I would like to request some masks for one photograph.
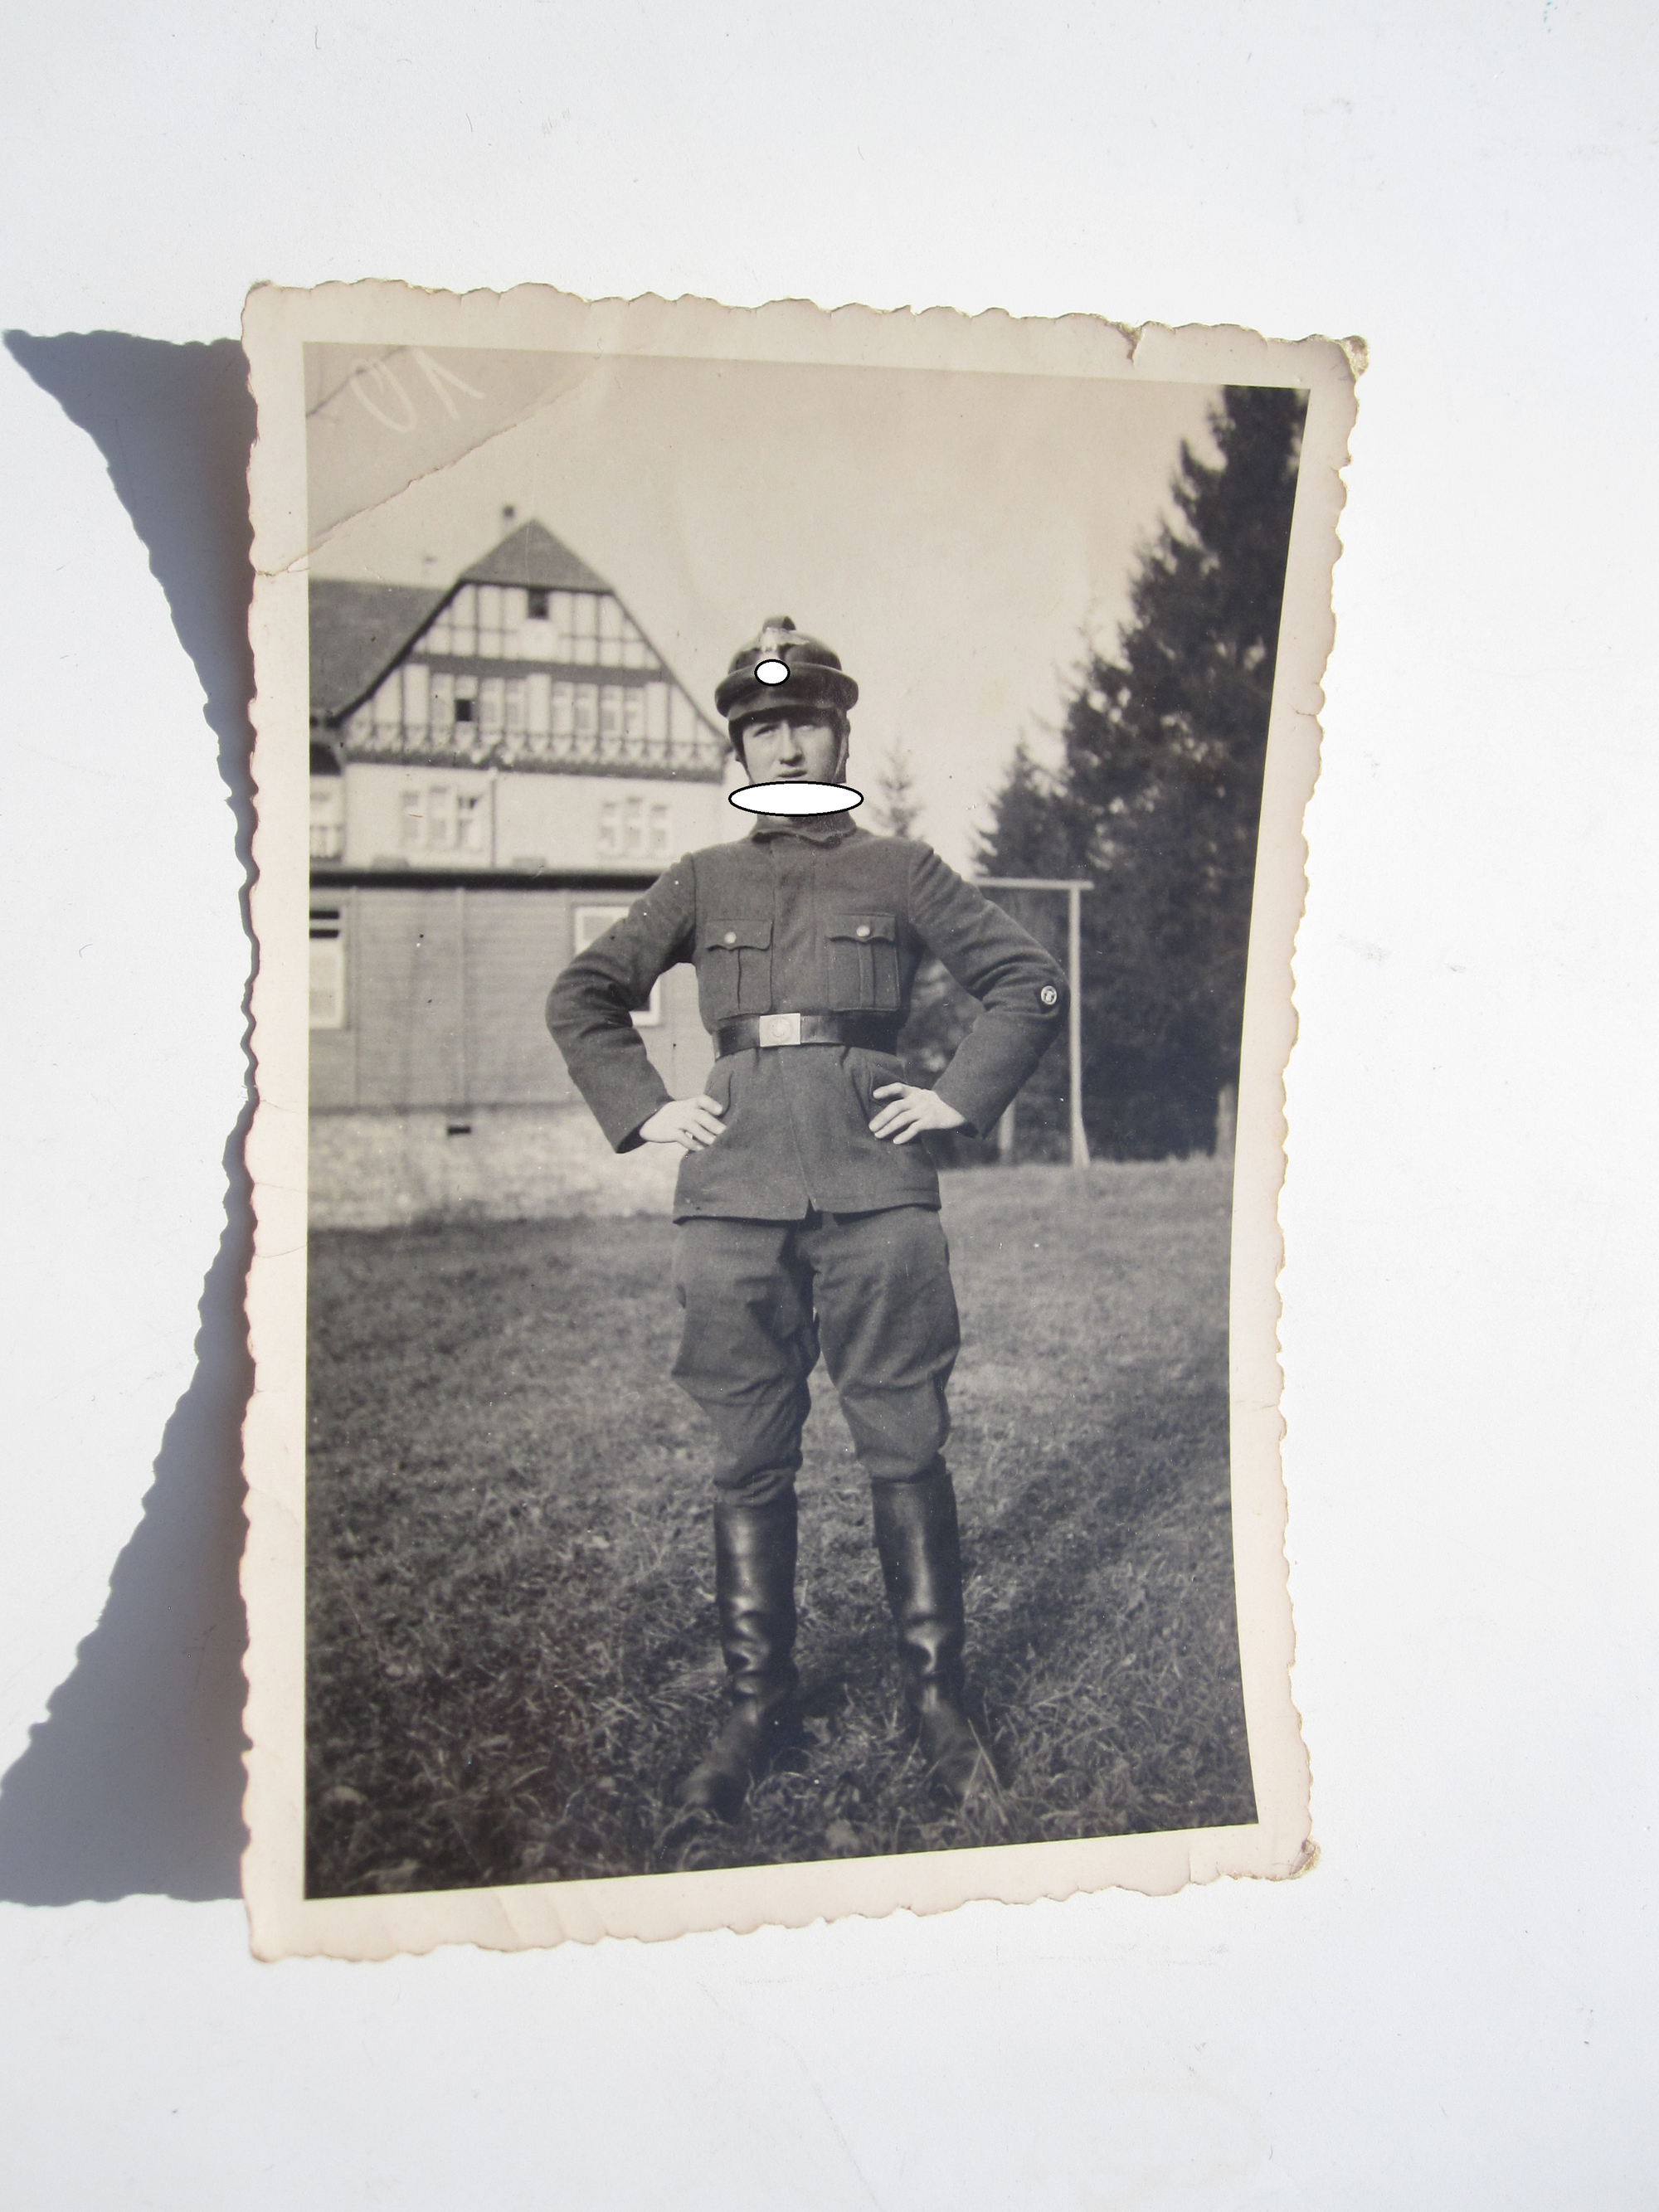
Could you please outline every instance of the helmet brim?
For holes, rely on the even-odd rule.
[[[843,672],[817,665],[793,663],[783,683],[763,684],[750,668],[732,672],[721,681],[715,692],[716,708],[731,726],[761,714],[828,708],[846,714],[856,703],[860,690],[855,681]]]

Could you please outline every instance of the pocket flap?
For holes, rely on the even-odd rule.
[[[826,926],[826,934],[830,939],[864,942],[879,941],[890,942],[895,939],[895,917],[890,914],[853,914],[831,916]]]
[[[745,920],[732,918],[704,923],[701,942],[705,950],[761,949],[769,946],[772,938],[772,923],[770,918]]]

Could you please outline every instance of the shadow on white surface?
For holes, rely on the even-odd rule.
[[[154,1893],[191,1902],[237,1895],[240,1826],[244,1623],[237,1577],[243,1530],[240,1431],[252,1381],[241,1303],[252,1239],[251,1190],[242,1159],[250,1098],[226,1145],[226,1224],[204,1283],[195,1374],[165,1427],[139,1525],[115,1563],[105,1609],[21,1754],[0,1781],[0,1900],[51,1905]],[[245,473],[256,421],[242,352],[232,341],[179,346],[112,332],[42,337],[10,331],[4,342],[15,361],[99,446],[203,685],[246,880],[253,817],[248,769],[252,672],[246,624],[252,573]]]

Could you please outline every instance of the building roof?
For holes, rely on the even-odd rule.
[[[608,592],[610,585],[538,521],[532,520],[514,529],[484,558],[441,588],[313,577],[309,587],[312,718],[333,722],[365,698],[461,583],[506,585],[532,588]]]
[[[373,689],[450,594],[451,585],[437,589],[313,576],[308,586],[312,718],[331,721],[353,707]]]
[[[612,587],[538,521],[533,520],[515,529],[482,561],[464,572],[460,580],[465,582],[603,592]]]

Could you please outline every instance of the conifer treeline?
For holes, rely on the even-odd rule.
[[[1065,708],[1060,767],[1046,773],[1022,743],[994,805],[994,829],[981,840],[978,872],[999,876],[1085,877],[1096,886],[1083,902],[1085,1120],[1095,1153],[1138,1158],[1207,1150],[1213,1140],[1218,1094],[1237,1081],[1250,901],[1264,761],[1305,394],[1290,390],[1229,386],[1211,418],[1218,459],[1207,462],[1184,444],[1170,490],[1176,514],[1145,553],[1131,592],[1132,617],[1113,653],[1091,652]],[[907,1048],[923,1080],[939,1072],[970,1008],[945,978],[923,975]],[[1019,1102],[1021,1157],[1066,1156],[1064,1044],[1051,1051]],[[1063,955],[1063,900],[1006,894],[1012,911]]]

